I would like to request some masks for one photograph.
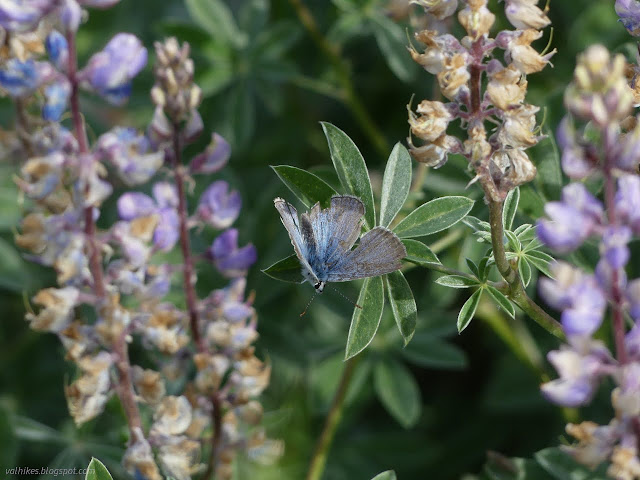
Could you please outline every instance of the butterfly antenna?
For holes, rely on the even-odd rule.
[[[316,296],[316,292],[314,292],[314,293],[306,306],[304,310],[300,315],[300,317],[303,317],[306,313],[310,305]]]
[[[362,309],[362,307],[346,296],[344,294],[334,287],[331,287],[332,289],[338,293],[338,294],[351,303],[357,308]]]

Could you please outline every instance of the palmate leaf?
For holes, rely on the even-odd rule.
[[[487,290],[499,306],[508,313],[510,317],[515,318],[515,309],[512,304],[510,300],[503,294],[495,288],[491,286],[486,286]]]
[[[465,303],[461,309],[458,316],[457,324],[458,332],[461,333],[469,324],[473,318],[477,309],[479,303],[482,295],[483,289],[478,289]]]
[[[458,370],[467,367],[467,358],[465,352],[456,346],[441,339],[425,331],[416,333],[413,339],[406,347],[401,350],[401,355],[409,362],[426,368]]]
[[[407,238],[423,236],[439,232],[454,225],[463,219],[469,212],[473,206],[474,201],[466,197],[458,196],[448,196],[435,199],[420,206],[403,219],[393,230],[400,238]]]
[[[505,200],[503,207],[503,225],[506,230],[511,230],[515,217],[518,207],[520,196],[520,191],[518,187],[510,191]]]
[[[215,37],[220,38],[231,44],[240,45],[247,40],[245,34],[239,30],[231,11],[222,0],[186,0],[186,5],[192,19],[200,26],[209,32],[209,34]]]
[[[437,256],[433,253],[429,247],[421,242],[411,239],[403,239],[402,242],[406,249],[407,253],[406,260],[415,264],[428,267],[431,264],[439,265],[441,263]]]
[[[295,167],[284,165],[271,167],[282,181],[291,191],[307,208],[311,208],[316,202],[320,202],[323,208],[329,207],[331,197],[338,194],[334,189],[323,180],[312,173],[306,171]]]
[[[321,124],[328,142],[331,157],[334,167],[342,185],[346,192],[358,197],[363,203],[365,207],[365,223],[369,230],[376,225],[373,193],[365,161],[354,142],[341,130],[335,126],[326,122],[322,122]]]
[[[461,275],[445,275],[438,278],[435,282],[440,285],[451,288],[467,288],[476,286],[480,285],[478,281]]]
[[[357,302],[361,308],[354,308],[346,346],[345,361],[356,355],[366,348],[372,341],[378,329],[383,312],[384,302],[384,290],[382,277],[377,277],[365,278]]]
[[[292,283],[300,283],[304,280],[301,271],[302,267],[296,255],[294,254],[275,263],[269,267],[262,270],[263,273],[277,280]]]
[[[84,480],[113,480],[111,475],[103,463],[99,460],[93,457],[90,462],[87,468],[87,472]]]
[[[381,14],[375,14],[370,16],[370,24],[379,47],[389,67],[396,76],[402,81],[407,83],[413,80],[418,70],[416,64],[407,52],[407,37],[403,27],[385,15]]]

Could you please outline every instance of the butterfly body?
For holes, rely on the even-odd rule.
[[[396,235],[384,227],[376,227],[364,234],[356,248],[351,249],[359,237],[365,211],[363,203],[356,197],[345,195],[332,196],[330,208],[322,209],[317,202],[309,212],[298,217],[297,211],[291,204],[280,198],[274,199],[274,204],[289,235],[296,254],[302,266],[302,274],[304,279],[313,285],[318,293],[322,293],[327,282],[339,282],[375,276],[391,272],[401,268],[400,260],[406,256],[406,249]]]

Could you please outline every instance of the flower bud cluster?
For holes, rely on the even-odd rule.
[[[193,82],[193,62],[189,57],[189,47],[171,39],[157,45],[156,83],[151,94],[157,109],[147,133],[118,125],[89,144],[80,110],[79,90],[85,89],[118,106],[130,96],[132,79],[146,66],[147,52],[135,35],[118,34],[80,70],[76,66],[75,33],[84,16],[82,7],[111,7],[118,0],[8,1],[0,4],[0,27],[14,39],[0,56],[0,89],[25,108],[21,136],[27,142],[19,149],[23,159],[17,184],[31,203],[15,241],[33,260],[56,270],[58,286],[40,290],[32,299],[36,309],[25,316],[32,329],[57,334],[66,350],[66,358],[77,365],[77,376],[64,388],[70,413],[78,426],[101,414],[108,400],[115,395],[121,401],[127,420],[130,436],[123,464],[135,478],[158,480],[166,476],[183,480],[209,469],[220,479],[231,478],[232,461],[240,450],[263,461],[280,453],[281,443],[267,439],[260,425],[263,410],[257,398],[269,384],[270,367],[255,356],[257,316],[250,296],[245,294],[247,270],[256,262],[256,249],[250,244],[238,247],[238,230],[231,227],[241,214],[242,196],[223,180],[214,181],[202,194],[198,206],[188,213],[186,183],[193,182],[192,175],[214,173],[224,168],[231,154],[229,143],[214,133],[208,146],[188,164],[181,163],[182,146],[195,140],[204,127],[197,111],[201,91]],[[195,265],[189,243],[189,231],[209,227],[222,231],[200,258],[217,271],[224,286],[200,300],[195,295]],[[187,311],[167,300],[173,279],[181,270],[185,275],[181,291],[186,292]],[[135,339],[149,354],[145,368],[130,363],[127,346]],[[105,205],[116,205],[119,220],[98,230],[96,224]],[[183,256],[182,264],[168,263],[164,254],[180,245]],[[114,198],[115,185],[136,189]],[[68,130],[59,120],[68,112],[74,129]],[[150,195],[139,189],[151,181]],[[175,385],[186,385],[176,392]]]
[[[496,17],[488,8],[486,0],[466,0],[458,11],[458,0],[412,1],[423,6],[427,14],[440,21],[458,12],[457,18],[467,34],[460,40],[448,33],[431,30],[419,31],[414,37],[425,47],[419,51],[411,46],[410,52],[414,60],[430,73],[435,75],[442,94],[450,102],[430,101],[426,100],[420,103],[415,111],[409,110],[409,122],[412,134],[423,142],[417,146],[409,139],[411,155],[418,161],[435,168],[441,167],[452,153],[466,156],[489,200],[502,201],[510,190],[533,179],[537,172],[525,151],[536,144],[543,137],[537,134],[536,121],[538,107],[525,103],[528,74],[539,72],[547,65],[556,50],[540,55],[530,44],[542,36],[541,30],[550,23],[545,11],[539,8],[535,0],[505,0],[505,15],[516,30],[501,31],[492,39],[490,32]],[[459,118],[468,135],[464,141],[447,134],[448,124]],[[496,131],[488,136],[485,126],[486,121],[498,124]],[[483,93],[483,78],[486,74],[487,82]],[[504,55],[496,55],[498,50],[502,50]],[[494,56],[505,58],[503,62]]]
[[[540,292],[549,305],[561,311],[561,322],[568,342],[558,350],[550,352],[548,357],[560,377],[542,385],[542,393],[554,403],[574,407],[589,403],[599,385],[608,378],[616,385],[610,396],[615,416],[606,426],[588,422],[567,425],[567,432],[579,442],[566,448],[578,461],[593,467],[605,461],[610,462],[609,473],[612,478],[640,478],[639,436],[640,408],[640,279],[628,279],[625,268],[630,262],[629,242],[640,235],[640,177],[632,173],[640,160],[636,127],[627,132],[621,126],[633,111],[633,95],[625,76],[625,62],[621,55],[612,56],[604,46],[595,45],[579,57],[572,84],[566,89],[565,106],[570,113],[561,123],[558,134],[564,172],[575,181],[564,187],[561,201],[548,203],[545,208],[546,217],[538,221],[538,239],[558,253],[573,252],[590,239],[599,242],[600,258],[592,274],[562,261],[552,267],[553,279],[545,278],[540,281]],[[602,341],[593,338],[610,311],[616,349],[614,355]],[[604,183],[601,200],[578,180],[599,177]],[[635,325],[627,332],[624,318],[630,318]]]

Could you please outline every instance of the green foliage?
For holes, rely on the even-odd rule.
[[[112,476],[104,465],[101,461],[94,457],[93,457],[90,462],[87,468],[87,472],[84,480],[113,480]]]
[[[388,227],[406,202],[410,190],[412,174],[412,167],[411,158],[406,148],[398,142],[394,147],[388,159],[384,174],[381,196],[380,219],[380,225]]]
[[[383,312],[384,302],[384,297],[383,282],[381,277],[372,277],[364,280],[357,302],[358,306],[354,309],[348,336],[345,354],[345,360],[346,360],[358,354],[370,344],[378,329]]]
[[[374,384],[377,395],[387,410],[403,427],[408,428],[414,425],[419,419],[421,411],[421,404],[420,391],[412,374],[402,363],[388,359],[386,359],[377,363],[374,369]]]
[[[372,480],[395,480],[397,479],[396,475],[394,471],[388,470],[390,471],[383,472],[375,476]]]
[[[463,219],[470,211],[473,206],[474,202],[467,197],[455,196],[436,198],[422,205],[412,212],[394,227],[394,232],[401,238],[408,238],[419,237],[433,234],[451,227]]]

